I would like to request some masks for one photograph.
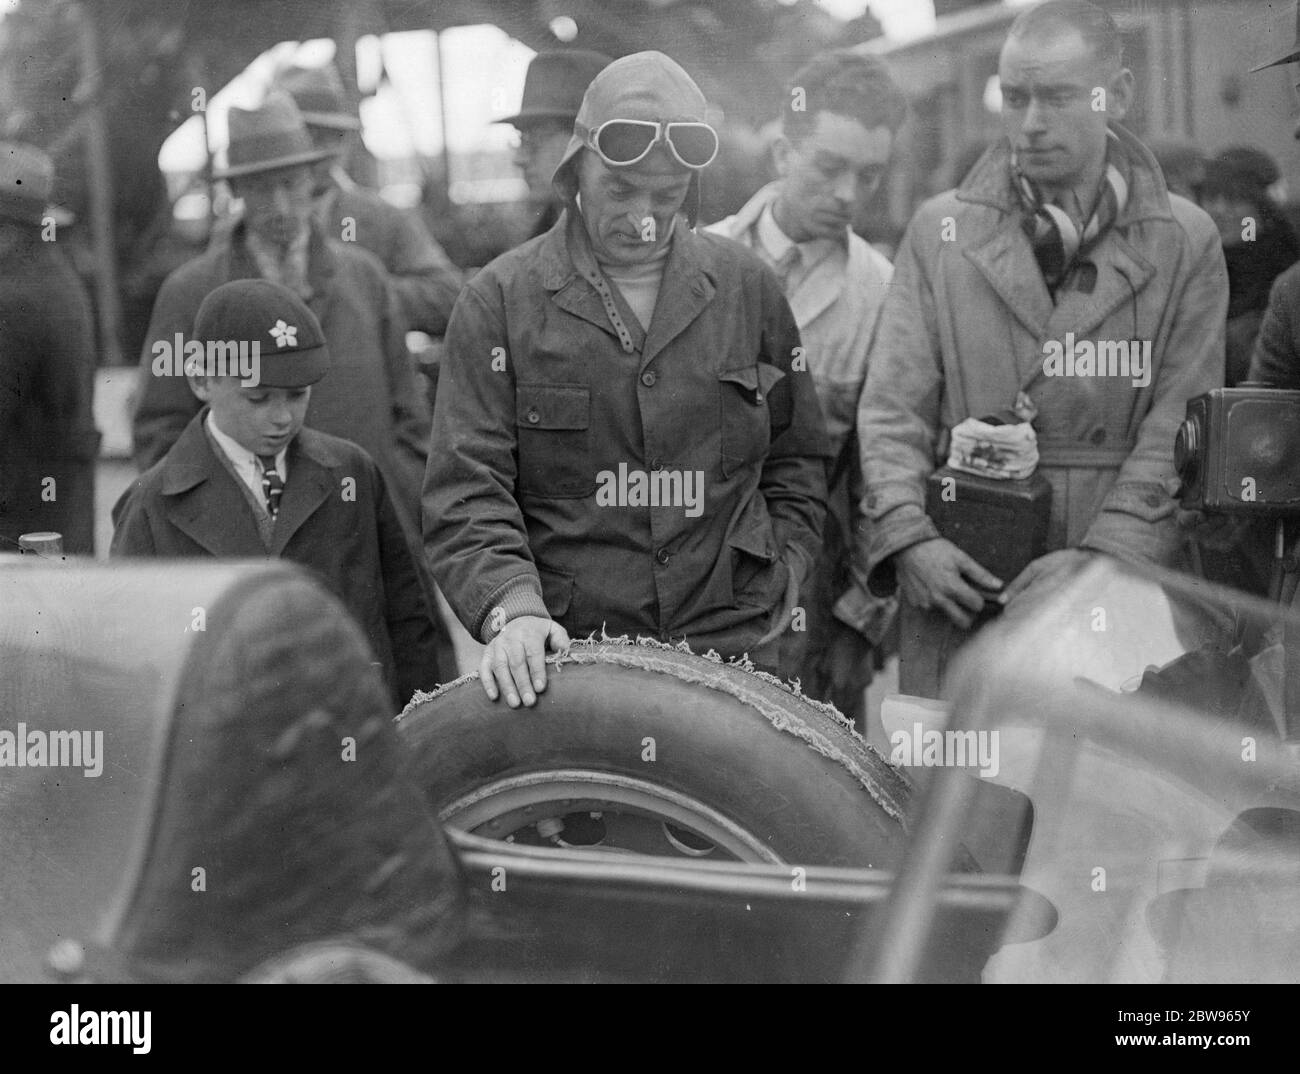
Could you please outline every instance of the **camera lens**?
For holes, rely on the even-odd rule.
[[[1175,438],[1174,451],[1175,470],[1185,486],[1192,484],[1198,472],[1199,421],[1189,418],[1180,425]]]

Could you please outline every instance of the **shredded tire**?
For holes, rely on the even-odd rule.
[[[714,653],[695,655],[686,648],[644,639],[593,637],[548,660],[548,686],[531,710],[511,710],[501,701],[489,702],[475,673],[415,697],[398,719],[399,731],[414,751],[413,774],[436,810],[506,776],[578,767],[627,774],[691,796],[758,836],[783,862],[894,868],[902,857],[910,786],[905,778],[831,706],[802,696],[798,684],[786,684],[743,660],[726,663]],[[654,764],[642,761],[642,744],[653,738],[657,750]]]

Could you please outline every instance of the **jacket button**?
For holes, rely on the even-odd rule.
[[[1101,445],[1106,439],[1106,433],[1105,429],[1097,428],[1092,433],[1090,437],[1091,442],[1095,445]]]
[[[641,374],[640,380],[645,387],[653,387],[657,380],[655,372],[651,371],[647,371]]]
[[[535,409],[527,411],[526,420],[531,424],[538,424],[540,420],[540,415]]]
[[[655,559],[662,565],[666,565],[669,561],[671,557],[671,553],[666,549],[661,548],[656,554]]]
[[[655,472],[660,471],[663,467],[661,458],[656,457],[651,460],[651,470]]]

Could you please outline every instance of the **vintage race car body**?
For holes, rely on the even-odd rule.
[[[417,791],[395,775],[404,758],[360,633],[316,583],[291,568],[166,563],[143,566],[30,566],[20,562],[0,569],[1,732],[21,728],[29,740],[77,731],[98,755],[99,774],[79,766],[0,766],[0,852],[6,864],[0,884],[0,978],[40,980],[57,944],[74,973],[100,979],[210,981],[234,979],[277,953],[307,942],[343,935],[403,960],[427,965],[454,942],[464,898],[457,865]]]
[[[449,800],[490,802],[490,795],[428,784],[442,708],[481,703],[453,688],[414,707],[396,727],[361,637],[332,599],[293,567],[259,564],[49,565],[10,560],[0,577],[0,980],[316,980],[332,971],[356,979],[659,981],[1014,980],[1135,980],[1286,977],[1297,936],[1290,817],[1298,800],[1295,757],[1279,732],[1269,649],[1234,680],[1217,664],[1189,688],[1116,692],[1144,668],[1267,623],[1272,610],[1226,603],[1119,573],[1090,579],[1043,618],[1008,619],[973,644],[951,703],[954,725],[999,734],[999,775],[986,778],[957,767],[912,772],[927,794],[797,698],[770,693],[771,713],[720,737],[719,749],[767,751],[761,771],[781,767],[750,796],[766,803],[758,822],[689,765],[628,770],[591,793],[612,812],[676,835],[676,857],[564,843],[548,812],[542,824],[525,815],[545,798],[502,798],[498,811],[478,809],[473,834],[440,814]],[[585,653],[581,675],[559,668],[547,693],[554,708],[514,716],[559,729],[579,699],[641,675],[618,707],[634,731],[658,719],[660,758],[674,755],[676,705],[653,711],[637,698],[669,696],[620,654]],[[492,789],[527,766],[530,787],[574,766],[572,743],[549,759],[487,735],[484,755],[457,768]],[[1131,624],[1122,659],[1108,640],[1073,630],[1072,615],[1101,591],[1118,633],[1131,595],[1148,626]],[[987,798],[988,783],[1033,800],[1033,829],[1010,855],[984,853],[1012,798]],[[675,686],[703,718],[738,696],[706,683],[717,669],[676,656]],[[814,815],[823,799],[782,792],[782,779],[830,781],[818,792],[870,812],[860,829]],[[689,811],[693,800],[741,830],[771,818],[782,839],[728,842]],[[1266,927],[1231,919],[1232,936],[1212,909],[1228,895],[1262,909]],[[869,866],[830,864],[856,829],[873,842]],[[695,735],[688,721],[679,741],[705,750],[709,727]],[[504,817],[514,843],[484,837]],[[1058,642],[1026,661],[1030,638]],[[628,797],[641,784],[658,787],[662,799]],[[1208,717],[1195,711],[1209,697],[1219,708]],[[1009,873],[975,872],[994,860]]]

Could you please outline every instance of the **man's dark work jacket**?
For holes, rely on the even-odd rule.
[[[651,323],[645,332],[619,293],[596,272],[581,224],[567,210],[549,232],[496,259],[468,284],[451,316],[423,498],[426,556],[455,613],[476,637],[489,637],[531,600],[576,637],[602,631],[688,641],[696,651],[745,652],[769,629],[784,595],[792,563],[802,572],[817,556],[825,508],[826,431],[794,320],[775,276],[753,253],[721,237],[692,233],[678,220]],[[635,502],[636,473],[645,473],[675,503],[647,506]],[[702,490],[696,508],[684,503],[689,489]],[[606,301],[628,333],[622,343]]]

